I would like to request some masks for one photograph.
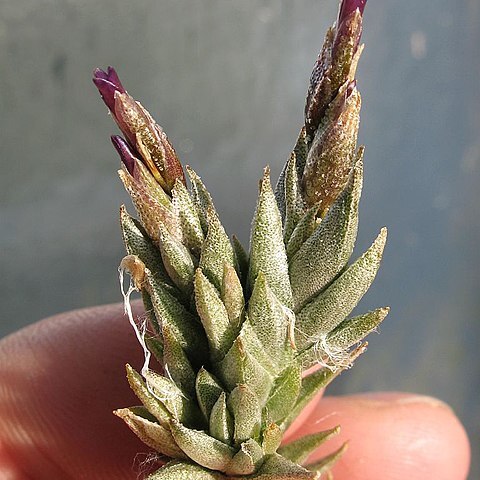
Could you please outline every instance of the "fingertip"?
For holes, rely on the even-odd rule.
[[[470,462],[470,446],[466,432],[456,415],[445,403],[431,397],[397,393],[384,393],[382,394],[367,394],[344,397],[324,397],[316,409],[307,419],[301,431],[302,435],[330,428],[340,423],[342,429],[340,435],[321,447],[309,460],[314,461],[331,452],[345,441],[349,440],[349,449],[333,468],[334,478],[354,480],[401,480],[424,480],[428,478],[439,480],[462,480],[467,478]]]

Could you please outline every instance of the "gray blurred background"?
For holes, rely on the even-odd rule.
[[[118,161],[108,137],[117,131],[89,78],[93,67],[115,65],[129,92],[142,102],[165,128],[183,160],[200,173],[212,193],[227,228],[246,242],[262,166],[270,163],[275,179],[295,140],[301,120],[308,78],[326,29],[337,13],[337,0],[142,0],[0,0],[0,270],[1,336],[41,318],[68,309],[121,300],[116,269],[123,252],[117,221],[119,203],[129,203],[116,175]],[[357,74],[363,98],[361,141],[368,146],[365,161],[366,177],[356,255],[367,248],[381,226],[389,225],[390,237],[381,271],[361,310],[387,304],[393,308],[380,334],[370,337],[370,351],[330,390],[337,393],[383,389],[406,390],[437,396],[450,403],[466,425],[474,446],[472,479],[480,478],[480,444],[479,271],[480,216],[477,208],[480,176],[480,0],[369,0],[365,17],[365,51]]]

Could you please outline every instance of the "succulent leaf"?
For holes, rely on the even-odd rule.
[[[261,408],[258,397],[248,385],[244,384],[240,384],[232,390],[228,400],[228,406],[234,418],[234,442],[238,445],[250,439],[259,439],[262,421]]]
[[[209,422],[209,433],[215,438],[226,444],[231,444],[233,437],[233,420],[231,415],[227,408],[226,401],[226,395],[223,391],[213,406],[211,410]]]
[[[297,440],[279,448],[278,453],[284,457],[296,463],[301,464],[306,461],[308,457],[313,451],[330,438],[340,432],[340,426],[335,427],[335,428],[302,437]]]
[[[191,197],[183,182],[177,180],[172,190],[172,202],[174,211],[179,219],[180,227],[182,231],[182,239],[185,246],[192,251],[199,255],[204,240],[204,236],[200,219]]]
[[[174,438],[179,447],[185,452],[188,457],[203,467],[214,470],[225,471],[229,464],[235,454],[235,450],[231,447],[220,441],[214,438],[202,431],[187,428],[177,421],[172,419],[171,424],[171,431]]]
[[[254,473],[262,463],[264,458],[264,453],[261,446],[252,438],[241,444],[239,451],[235,454],[226,471],[227,475],[249,475]]]
[[[201,410],[208,422],[212,409],[219,397],[224,391],[215,377],[202,367],[199,371],[197,375],[195,389],[196,387],[196,395]]]
[[[292,356],[293,350],[287,340],[287,332],[291,322],[288,311],[277,298],[267,282],[266,276],[260,271],[257,276],[248,307],[249,321],[267,354],[271,356],[278,363],[284,363]]]
[[[156,472],[148,476],[147,480],[226,480],[225,476],[217,472],[211,470],[207,470],[193,463],[174,461],[167,464]]]
[[[286,418],[296,404],[301,387],[301,368],[298,364],[293,364],[288,367],[277,377],[265,407],[265,416],[269,422],[280,422]]]
[[[215,287],[203,273],[199,267],[195,275],[195,295],[197,311],[201,320],[207,336],[210,348],[210,355],[213,362],[216,362],[223,358],[231,346],[233,341],[236,337],[238,329],[230,322],[227,310],[219,295],[219,293]]]
[[[269,171],[267,167],[260,183],[260,191],[251,231],[250,254],[249,285],[253,289],[258,273],[263,272],[267,279],[270,287],[278,299],[288,308],[292,308],[292,297],[288,269],[288,263],[283,240],[283,228],[281,218],[270,183]]]
[[[219,376],[229,390],[234,390],[236,385],[243,384],[247,385],[257,395],[257,401],[263,404],[266,400],[273,382],[273,377],[253,356],[246,348],[242,336],[238,336],[232,346],[223,359],[217,365]]]
[[[296,339],[299,350],[304,349],[315,343],[322,335],[326,335],[336,327],[345,317],[349,315],[369,288],[375,277],[379,267],[386,240],[387,231],[383,228],[379,235],[367,252],[354,263],[331,285],[323,292],[318,295],[312,302],[308,304],[297,314],[296,327],[299,334]]]
[[[235,266],[235,258],[233,248],[227,235],[216,214],[212,209],[207,210],[208,230],[205,241],[202,246],[199,266],[202,270],[204,274],[213,284],[218,291],[221,292],[225,264]]]
[[[131,388],[135,394],[147,409],[158,421],[164,428],[168,429],[172,415],[163,403],[151,392],[142,378],[128,363],[126,366],[127,374],[127,378]]]
[[[175,336],[171,328],[165,323],[162,328],[163,346],[163,364],[165,369],[167,369],[172,379],[179,387],[185,395],[192,397],[195,392],[195,383],[196,375],[188,358],[180,343]]]
[[[151,416],[146,408],[142,407],[133,407],[115,410],[114,414],[121,418],[140,439],[149,446],[162,454],[172,458],[181,459],[187,458],[183,451],[177,445],[169,429],[163,427],[161,424],[157,423],[155,417]]]
[[[389,310],[388,306],[368,313],[366,314],[347,319],[343,321],[331,332],[327,335],[326,342],[331,348],[347,349],[359,342],[367,335],[380,325],[380,324],[388,314]]]
[[[356,239],[358,223],[358,210],[363,178],[363,165],[360,159],[354,170],[349,183],[346,188],[314,232],[296,253],[290,263],[290,276],[295,307],[297,312],[309,301],[332,281],[344,267],[348,261],[352,253]]]

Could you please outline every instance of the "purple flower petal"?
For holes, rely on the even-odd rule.
[[[136,158],[129,145],[122,137],[115,135],[111,136],[111,140],[121,159],[130,174],[130,175],[134,176],[134,172],[136,160]]]
[[[338,19],[338,26],[352,13],[358,8],[361,14],[363,14],[367,0],[343,0],[340,7]]]
[[[125,93],[125,90],[114,68],[109,66],[106,72],[98,68],[93,71],[93,82],[97,87],[105,103],[112,113],[114,113],[115,99],[115,92]]]

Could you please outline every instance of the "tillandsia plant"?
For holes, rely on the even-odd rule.
[[[219,480],[233,478],[254,478],[260,480],[318,479],[345,450],[345,445],[319,462],[303,466],[311,452],[340,429],[325,430],[283,446],[282,435],[305,406],[367,348],[362,339],[379,325],[389,311],[385,307],[353,318],[349,315],[370,286],[378,270],[387,234],[383,228],[371,247],[357,261],[349,262],[356,238],[363,171],[363,147],[357,148],[360,102],[354,73],[361,53],[362,16],[366,0],[342,0],[336,23],[329,29],[312,74],[306,100],[304,125],[274,191],[266,167],[264,171],[252,225],[249,253],[234,236],[230,241],[221,223],[211,197],[198,175],[187,166],[188,188],[182,165],[167,137],[145,109],[126,92],[113,68],[94,71],[94,82],[124,136],[111,137],[122,161],[121,179],[132,199],[140,220],[133,219],[122,205],[120,219],[127,255],[121,262],[120,271],[131,274],[131,288],[142,293],[149,326],[136,324],[125,293],[127,311],[145,353],[145,362],[140,374],[127,364],[127,379],[142,405],[114,411],[143,441],[157,452],[164,464],[149,480]],[[158,359],[160,372],[153,371],[149,365],[151,353]]]

